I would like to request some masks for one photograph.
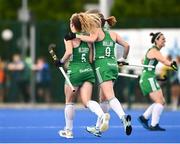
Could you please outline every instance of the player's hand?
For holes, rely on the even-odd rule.
[[[56,67],[61,67],[65,64],[64,63],[60,61],[62,60],[57,59],[58,60],[54,60],[54,63]]]
[[[64,38],[66,41],[71,40],[75,38],[76,38],[76,34],[71,32],[70,32],[66,34]]]
[[[128,65],[127,61],[126,63],[126,58],[125,60],[122,56],[121,58],[117,60],[118,65],[123,66],[124,65]]]
[[[176,71],[178,70],[177,64],[176,61],[173,61],[171,64],[171,68]]]

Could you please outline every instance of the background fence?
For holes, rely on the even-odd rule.
[[[60,58],[64,52],[64,45],[63,38],[69,27],[67,23],[59,21],[40,21],[26,24],[27,36],[27,49],[25,52],[25,57],[22,59],[26,61],[26,57],[30,57],[30,28],[33,24],[35,27],[35,59],[37,60],[38,58],[43,56],[46,60],[50,67],[51,81],[49,88],[51,100],[50,102],[64,102],[65,98],[64,97],[64,79],[60,72],[55,67],[52,63],[48,51],[48,45],[51,43],[55,43],[57,46],[56,52]],[[6,41],[1,36],[0,41],[1,45],[0,46],[0,57],[4,62],[9,63],[12,61],[12,56],[16,53],[22,54],[22,43],[24,43],[22,36],[22,31],[23,23],[16,21],[1,21],[0,26],[1,34],[5,29],[9,29],[12,31],[13,35],[12,39]],[[147,98],[142,96],[139,87],[138,80],[129,78],[119,77],[115,83],[115,91],[116,95],[121,102],[128,102],[130,106],[130,104],[134,102],[150,102]],[[6,80],[4,84],[4,88],[3,99],[0,101],[9,102],[17,102],[19,101],[24,102],[21,98],[19,100],[15,100],[16,98],[12,98],[12,92],[14,97],[14,93],[19,94],[14,86],[9,86],[13,83],[13,79],[11,79],[8,72],[6,70]],[[169,85],[170,87],[170,81],[167,85],[163,85],[164,92],[168,103],[170,103],[171,99],[171,95]],[[122,27],[128,28],[129,27],[141,27],[141,23],[140,25],[133,24],[139,20],[137,19],[132,19],[125,22],[126,26],[122,24]],[[94,90],[93,99],[98,99],[98,90],[95,85]],[[148,27],[146,19],[142,19],[142,25]],[[33,76],[36,77],[36,72],[32,72],[35,74],[29,76],[29,83]],[[47,102],[43,100],[39,101],[36,100],[36,102]],[[37,88],[35,81],[34,83],[35,87]],[[152,26],[150,22],[148,26]],[[161,23],[165,23],[162,20]],[[29,85],[29,88],[33,85]],[[31,96],[31,91],[29,91],[29,92]],[[123,24],[123,19],[122,22]],[[168,27],[168,22],[167,25]]]

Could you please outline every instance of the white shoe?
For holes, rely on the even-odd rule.
[[[66,130],[61,130],[58,132],[59,136],[67,138],[73,138],[73,132],[71,130],[65,129]]]
[[[126,134],[126,135],[130,135],[132,131],[131,120],[131,116],[129,115],[125,115],[122,117],[122,121],[124,126],[124,130]]]
[[[86,131],[98,137],[101,137],[101,133],[102,134],[99,129],[98,129],[94,126],[87,126],[86,129]]]
[[[105,113],[102,117],[100,128],[101,133],[102,132],[106,131],[109,127],[109,125],[110,115],[107,113]]]

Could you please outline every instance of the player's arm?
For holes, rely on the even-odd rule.
[[[145,60],[144,56],[141,60],[142,65],[144,62],[144,58]]]
[[[148,52],[147,57],[150,59],[156,59],[162,63],[167,66],[171,66],[171,61],[170,61],[165,57],[161,54],[161,52],[157,50],[154,48],[152,49]]]
[[[89,49],[89,62],[92,63],[93,61],[93,48],[92,43],[88,43]]]
[[[96,41],[98,37],[98,29],[94,32],[89,34],[91,35],[87,36],[89,35],[82,35],[76,34],[76,38],[78,38],[85,42],[89,42],[92,43]]]
[[[60,61],[63,63],[64,63],[69,59],[72,54],[73,49],[73,45],[71,40],[67,41],[64,40],[65,48],[65,52],[63,56]]]
[[[124,41],[122,37],[121,37],[116,33],[115,32],[116,38],[116,43],[117,43],[122,46],[123,46],[125,51],[124,50],[123,58],[125,58],[126,59],[129,53],[130,46],[129,45],[126,41]]]
[[[170,67],[174,70],[177,71],[178,69],[176,61],[169,61],[168,58],[165,57],[160,53],[161,52],[155,49],[152,49],[148,52],[147,57],[150,58],[155,58],[156,59],[165,65]]]

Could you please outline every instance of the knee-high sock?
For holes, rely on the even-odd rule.
[[[119,117],[121,120],[122,118],[125,114],[125,113],[122,107],[120,102],[119,101],[116,97],[113,97],[113,98],[109,100],[109,103],[110,107],[114,110],[112,111],[116,111],[115,112]]]
[[[175,111],[176,111],[178,107],[178,103],[179,99],[177,96],[177,98],[173,98],[172,101],[172,110]]]
[[[105,100],[107,101],[104,101],[100,102],[100,106],[105,114],[106,113],[108,112],[110,108],[109,103],[109,101]]]
[[[151,125],[154,126],[157,124],[159,124],[160,117],[162,112],[164,108],[164,106],[162,104],[158,103],[157,102],[154,106],[152,113],[152,118]]]
[[[145,119],[149,119],[152,113],[154,107],[156,103],[153,103],[153,104],[149,106],[145,112],[144,111],[143,115]]]
[[[88,100],[87,107],[99,117],[101,117],[104,113],[100,106],[96,101],[90,100],[89,102]]]
[[[106,113],[109,111],[109,102],[107,101],[102,101],[100,104],[100,106],[105,114]],[[96,123],[96,128],[98,129],[100,126],[101,122],[101,118],[99,117],[98,116]]]
[[[72,130],[73,129],[73,125],[74,111],[74,105],[72,104],[66,104],[64,112],[65,112],[65,122],[66,124],[65,129]]]

